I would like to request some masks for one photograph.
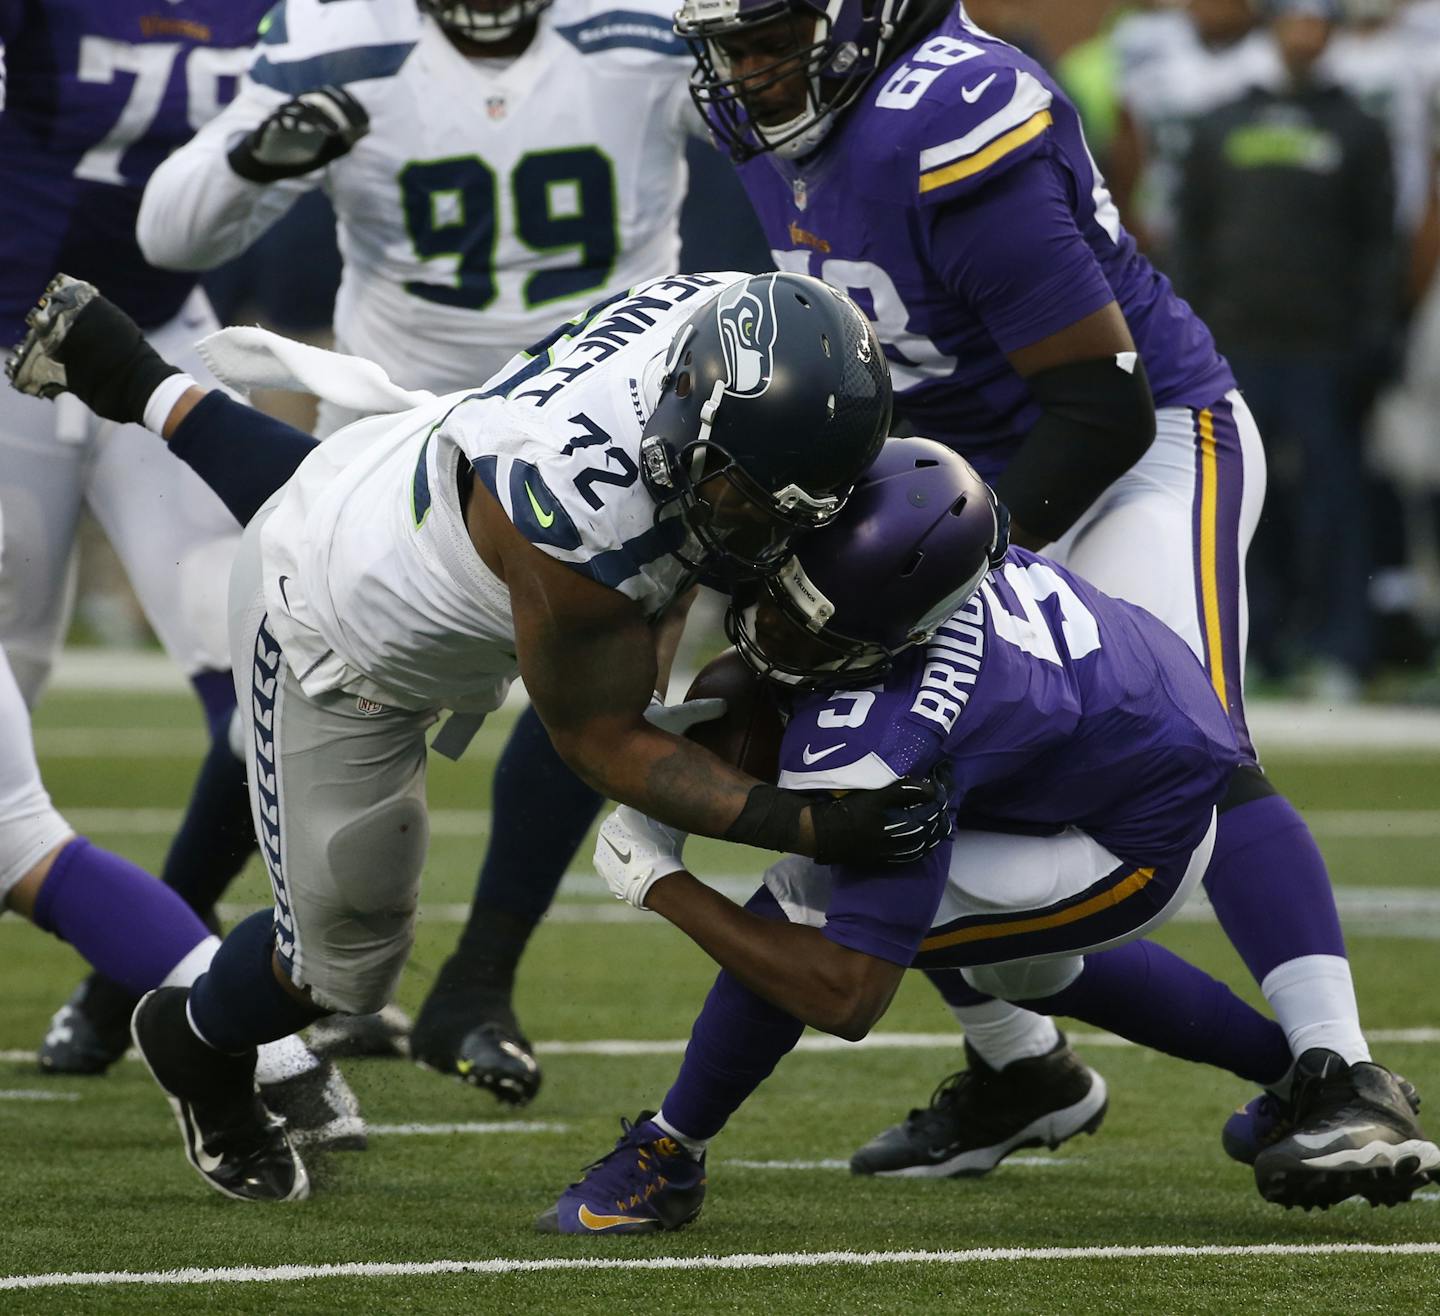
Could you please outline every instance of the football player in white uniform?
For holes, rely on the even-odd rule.
[[[678,827],[766,848],[899,862],[940,842],[951,827],[943,786],[904,780],[880,791],[814,799],[762,784],[644,717],[673,652],[675,607],[700,572],[738,580],[778,569],[793,534],[831,521],[883,441],[890,419],[890,375],[873,330],[850,298],[805,275],[677,275],[653,281],[557,331],[487,389],[420,399],[383,381],[400,413],[360,420],[322,445],[193,381],[161,359],[119,310],[77,280],[55,279],[10,370],[17,388],[49,397],[69,390],[102,415],[146,421],[248,524],[231,584],[231,645],[242,701],[254,816],[277,905],[234,928],[193,990],[165,989],[143,999],[132,1026],[140,1049],[180,1115],[190,1161],[209,1182],[235,1157],[255,1166],[256,1195],[289,1200],[307,1192],[303,1166],[288,1144],[236,1113],[259,1044],[333,1012],[374,1012],[388,1001],[409,952],[428,830],[423,795],[427,730],[446,707],[462,720],[439,733],[453,745],[500,701],[519,673],[563,759],[598,790]],[[313,387],[324,376],[337,400],[369,366],[264,335],[249,351]],[[680,727],[708,709],[662,713]]]
[[[334,318],[338,346],[380,364],[401,386],[446,393],[488,376],[563,318],[679,265],[678,215],[686,187],[685,141],[701,128],[686,91],[687,51],[670,27],[671,0],[372,0],[365,4],[286,0],[269,16],[237,96],[217,118],[155,171],[141,208],[136,233],[147,258],[164,268],[208,269],[241,252],[308,190],[323,188],[336,208],[344,270]],[[518,723],[496,772],[493,832],[470,919],[418,1017],[409,1044],[414,1057],[517,1103],[533,1098],[541,1073],[511,1005],[513,977],[522,950],[599,808],[599,797],[564,767],[532,712]],[[336,1049],[392,1049],[404,1020],[392,1007],[381,1026],[328,1029]],[[316,432],[326,435],[355,416],[323,402]],[[543,798],[545,827],[531,814]]]

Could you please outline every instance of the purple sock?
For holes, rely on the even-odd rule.
[[[1275,1082],[1289,1069],[1292,1056],[1283,1029],[1238,998],[1227,986],[1154,942],[1139,940],[1086,956],[1084,970],[1074,983],[1050,997],[1018,1003],[1038,1012],[1066,1015],[1103,1028],[1146,1047],[1193,1062],[1216,1066],[1263,1085]]]
[[[733,1113],[769,1075],[800,1038],[805,1025],[753,993],[727,972],[720,972],[693,1027],[680,1071],[662,1104],[666,1122],[688,1138],[709,1139],[716,1135]],[[774,900],[763,887],[745,907],[762,916],[784,918]]]
[[[1345,957],[1344,939],[1325,862],[1303,819],[1284,796],[1270,795],[1224,811],[1219,817],[1214,852],[1203,883],[1221,925],[1258,984],[1277,965],[1311,954]]]
[[[94,968],[138,995],[159,986],[169,972],[200,942],[211,934],[179,896],[149,874],[119,856],[93,845],[87,838],[77,837],[61,851],[43,882],[35,902],[34,923],[72,945]]]

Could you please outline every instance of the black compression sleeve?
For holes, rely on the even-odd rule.
[[[215,390],[208,393],[176,428],[169,443],[170,451],[193,469],[220,498],[242,526],[247,524],[276,490],[283,486],[318,443],[313,437]]]
[[[1146,371],[1138,355],[1129,353],[1054,367],[1026,378],[1042,414],[1003,473],[994,482],[995,493],[1009,507],[1018,526],[1049,543],[1061,537],[1106,488],[1142,456],[1155,437],[1155,412]]]

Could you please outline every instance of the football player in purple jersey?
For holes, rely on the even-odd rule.
[[[101,278],[161,349],[207,380],[192,343],[216,322],[194,275],[158,270],[142,259],[134,227],[145,183],[153,170],[232,96],[268,0],[175,0],[162,4],[107,0],[0,4],[0,63],[4,70],[0,132],[0,350],[22,340],[27,313],[59,265]],[[215,573],[227,571],[239,539],[232,517],[192,471],[156,447],[141,428],[99,421],[71,402],[55,408],[5,388],[0,395],[0,639],[22,699],[7,702],[0,735],[28,744],[28,729],[17,724],[39,697],[69,620],[75,538],[82,511],[88,509],[104,529],[166,650],[192,681],[212,736],[193,799],[165,864],[164,877],[207,920],[213,920],[213,900],[254,849],[242,761],[230,747],[228,733],[235,700]],[[56,1016],[41,1049],[41,1066],[51,1072],[100,1073],[127,1048],[134,986],[95,975]],[[99,874],[67,885],[68,899],[102,901]]]
[[[680,1072],[657,1112],[644,1112],[538,1222],[540,1229],[574,1234],[650,1232],[688,1224],[703,1205],[706,1145],[795,1043],[806,1025],[857,1041],[883,1016],[907,966],[931,968],[997,997],[1100,1025],[1143,1045],[1266,1084],[1290,1109],[1290,1123],[1255,1159],[1255,1181],[1269,1200],[1325,1207],[1359,1192],[1374,1203],[1406,1201],[1440,1162],[1413,1115],[1413,1092],[1382,1067],[1311,1047],[1293,1062],[1287,1033],[1204,972],[1145,938],[1206,882],[1239,812],[1229,785],[1246,761],[1232,723],[1185,642],[1145,611],[1103,594],[1066,569],[1006,543],[1004,511],[968,463],[933,441],[890,441],[835,524],[803,540],[750,615],[731,612],[729,629],[747,663],[794,695],[778,758],[782,785],[828,793],[874,788],[904,775],[949,768],[957,817],[953,838],[900,870],[782,858],[743,909],[684,871],[684,835],[622,807],[601,828],[595,863],[617,897],[660,914],[692,937],[723,969],[695,1024]],[[1062,1038],[1051,1059],[1066,1070],[1065,1116],[1092,1130],[1104,1114],[1105,1085],[1064,1053]],[[1055,1144],[1066,1132],[1058,1111],[1030,1111],[1010,1146]],[[938,1172],[969,1175],[990,1168],[983,1154],[956,1148]],[[1014,1089],[974,1054],[968,1082]]]
[[[870,315],[891,364],[900,430],[927,434],[966,455],[1014,513],[1014,542],[1045,553],[1113,595],[1145,607],[1179,634],[1203,663],[1247,761],[1228,786],[1235,817],[1211,864],[1209,890],[1218,918],[1283,1025],[1295,1054],[1322,1045],[1352,1063],[1369,1060],[1328,871],[1303,819],[1261,772],[1246,727],[1241,683],[1248,621],[1243,562],[1264,500],[1265,460],[1255,423],[1207,329],[1126,234],[1068,99],[1040,65],[973,24],[962,5],[934,0],[686,0],[676,22],[697,55],[691,93],[730,152],[781,268],[815,275],[849,292]],[[935,979],[978,1054],[994,1069],[1052,1054],[1058,1034],[1050,1021],[996,1003],[952,975]],[[1020,1119],[1024,1112],[984,1105],[984,1086],[947,1084],[930,1114],[952,1142]],[[935,1129],[911,1121],[883,1135],[889,1168],[926,1166]],[[1230,1130],[1248,1157],[1269,1125],[1258,1106]],[[1043,1093],[1043,1063],[1029,1081]]]

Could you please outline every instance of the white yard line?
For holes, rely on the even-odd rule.
[[[457,1274],[485,1275],[552,1272],[645,1271],[748,1271],[835,1266],[913,1265],[917,1264],[958,1265],[994,1262],[1099,1260],[1238,1259],[1343,1255],[1409,1257],[1440,1255],[1440,1242],[1385,1244],[1345,1243],[1318,1244],[1105,1246],[1038,1248],[980,1248],[953,1250],[785,1252],[631,1258],[502,1258],[416,1262],[355,1262],[314,1265],[249,1266],[161,1271],[62,1272],[0,1277],[0,1291],[71,1286],[160,1285],[285,1282],[327,1278],[378,1278]]]
[[[1378,809],[1374,810],[1310,810],[1305,816],[1312,830],[1322,838],[1347,839],[1422,839],[1440,836],[1440,809]],[[173,834],[183,817],[181,808],[125,808],[77,806],[66,808],[66,816],[81,830],[110,832],[119,835]],[[491,821],[488,809],[433,809],[429,813],[432,835],[484,839]],[[44,734],[38,737],[44,758]],[[174,733],[156,732],[157,736]],[[570,876],[590,874],[581,872]]]
[[[74,1092],[27,1089],[0,1089],[0,1101],[62,1102],[79,1100],[79,1094]],[[26,1058],[34,1058],[33,1054]]]
[[[936,1033],[881,1032],[872,1034],[858,1042],[849,1042],[829,1035],[808,1033],[801,1037],[794,1050],[803,1053],[826,1053],[864,1050],[959,1050],[963,1035],[958,1028],[954,1032]],[[544,1056],[645,1057],[683,1054],[688,1039],[613,1039],[537,1042],[536,1051]],[[1368,1029],[1365,1037],[1373,1044],[1440,1045],[1440,1028]],[[1066,1034],[1075,1046],[1095,1048],[1128,1047],[1136,1045],[1111,1033],[1080,1031]],[[23,1049],[0,1050],[0,1062],[34,1062],[35,1052]],[[137,1059],[132,1050],[125,1058]]]
[[[493,1134],[567,1133],[571,1127],[564,1123],[529,1121],[479,1121],[481,1122],[383,1124],[367,1123],[366,1127],[369,1134],[380,1136],[432,1136],[462,1134],[486,1135]]]

